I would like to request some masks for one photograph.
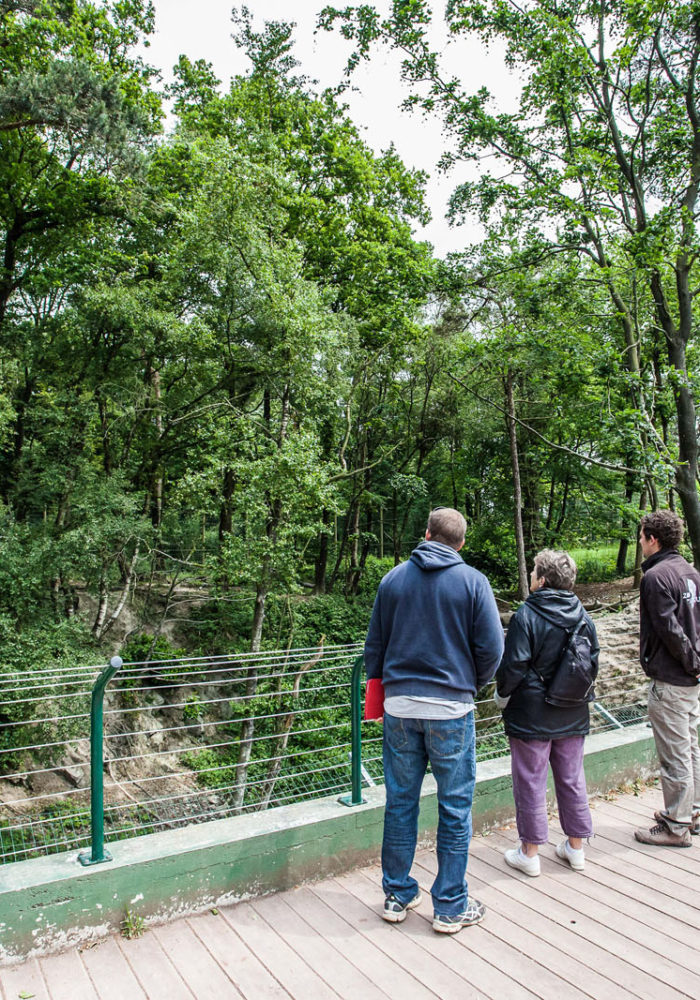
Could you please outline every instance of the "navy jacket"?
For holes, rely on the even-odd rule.
[[[666,549],[654,554],[642,564],[643,574],[640,589],[640,659],[643,670],[649,677],[679,686],[695,686],[700,680],[700,574],[675,550]]]
[[[503,713],[506,734],[514,738],[545,740],[586,735],[590,729],[588,703],[565,707],[551,706],[545,700],[546,688],[558,665],[567,639],[567,632],[574,628],[583,610],[580,601],[572,592],[543,587],[529,595],[510,621],[506,638],[504,656],[496,675],[498,695],[511,698]],[[591,660],[597,669],[599,646],[594,624],[586,613],[584,630],[591,642]]]
[[[493,593],[485,576],[465,563],[456,550],[439,542],[429,541],[419,544],[407,562],[398,565],[383,578],[377,592],[364,651],[367,677],[383,679],[386,696],[404,695],[430,697],[466,702],[472,701],[477,690],[491,679],[500,660],[503,647],[503,631]]]

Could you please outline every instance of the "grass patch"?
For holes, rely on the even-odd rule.
[[[618,544],[592,548],[568,549],[569,553],[578,566],[577,583],[593,583],[610,581],[619,578],[616,565],[618,550]],[[631,571],[631,558],[628,559],[625,575]]]

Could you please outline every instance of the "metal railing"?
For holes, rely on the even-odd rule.
[[[111,854],[104,849],[104,724],[103,707],[105,691],[108,684],[123,664],[121,657],[114,657],[102,672],[93,686],[91,698],[90,737],[90,758],[91,792],[90,812],[91,818],[91,850],[79,853],[78,860],[84,867],[112,860]]]
[[[89,865],[108,860],[105,842],[327,795],[340,795],[348,806],[362,802],[362,784],[382,782],[381,725],[362,722],[362,645],[350,645],[123,664],[116,658],[107,665],[0,675],[0,863],[82,847],[81,862]],[[592,706],[592,732],[646,720],[645,683],[630,688],[617,681],[601,682],[599,702]],[[488,690],[476,704],[477,760],[493,759],[509,753],[501,719]]]
[[[83,863],[105,861],[104,845],[126,837],[346,791],[351,784],[351,722],[348,711],[352,670],[361,646],[354,645],[123,664],[115,674],[114,665],[61,670],[53,669],[0,675],[0,863],[84,846]],[[99,740],[99,712],[104,720],[104,740]],[[90,753],[90,700],[94,725]]]

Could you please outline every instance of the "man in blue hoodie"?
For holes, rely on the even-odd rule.
[[[452,934],[483,919],[484,906],[468,894],[466,876],[476,764],[475,751],[474,696],[493,676],[503,653],[503,631],[492,590],[485,576],[466,564],[458,554],[465,541],[466,520],[456,509],[439,507],[431,512],[424,540],[412,553],[410,559],[394,568],[380,581],[364,650],[367,677],[382,679],[385,691],[383,755],[386,793],[382,861],[385,900],[383,918],[398,923],[421,901],[418,883],[410,874],[416,846],[420,791],[428,761],[437,785],[438,811],[437,849],[438,873],[431,890],[434,911],[433,930]]]

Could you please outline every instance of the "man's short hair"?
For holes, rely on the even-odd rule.
[[[439,507],[430,512],[427,528],[433,541],[442,543],[458,550],[464,542],[466,530],[466,521],[462,514],[455,509],[447,507]]]
[[[544,577],[546,586],[554,589],[571,591],[575,583],[577,572],[576,564],[572,557],[565,551],[561,550],[544,549],[535,556],[534,565],[535,575],[538,579]]]
[[[677,549],[682,541],[684,533],[684,527],[682,519],[673,511],[664,508],[642,516],[641,521],[641,529],[647,539],[654,537],[658,540],[662,549]]]

